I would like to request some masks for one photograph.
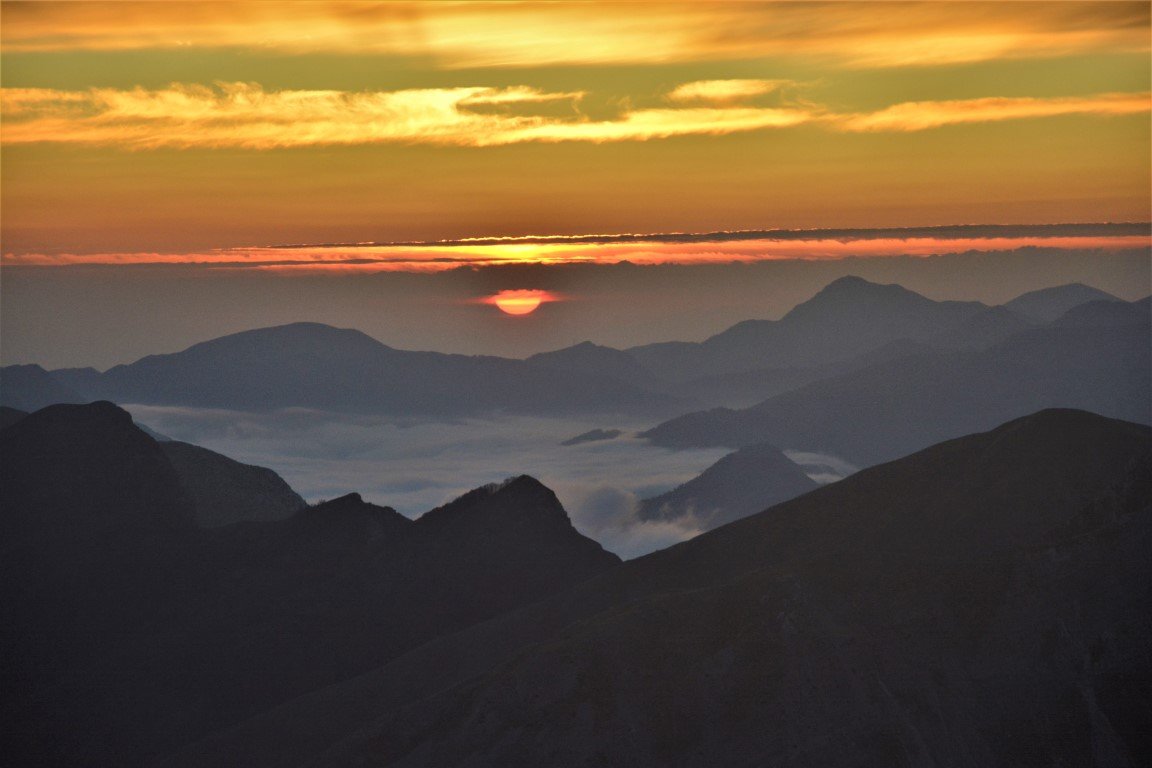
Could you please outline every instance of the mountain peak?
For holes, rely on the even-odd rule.
[[[1037,290],[1025,293],[1007,302],[1003,306],[1035,322],[1051,322],[1076,307],[1093,301],[1120,301],[1116,296],[1096,288],[1080,283],[1072,283]]]

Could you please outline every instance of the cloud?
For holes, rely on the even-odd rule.
[[[420,243],[323,244],[227,249],[197,253],[2,254],[0,265],[43,267],[78,265],[189,265],[212,269],[260,269],[281,273],[440,272],[466,267],[611,263],[654,264],[695,264],[798,260],[815,261],[865,257],[914,256],[922,257],[947,253],[1008,251],[1028,247],[1075,249],[1114,252],[1148,248],[1152,243],[1147,222],[1119,224],[983,225],[881,229],[779,230],[696,233],[666,233],[474,239]],[[563,300],[563,295],[540,296],[542,301]]]
[[[699,101],[724,103],[742,100],[771,93],[792,82],[787,80],[735,79],[726,80],[710,80],[689,82],[676,87],[668,95],[668,99],[674,102],[694,102]]]
[[[328,90],[266,90],[254,83],[174,84],[162,90],[95,88],[80,92],[33,88],[7,88],[0,91],[4,144],[51,143],[111,145],[135,149],[202,147],[260,149],[389,143],[483,147],[535,142],[593,142],[642,141],[680,136],[721,135],[814,123],[834,131],[919,131],[947,125],[1076,114],[1107,115],[1148,114],[1151,96],[1147,93],[1117,93],[1071,98],[998,98],[897,104],[871,113],[835,114],[817,106],[746,106],[727,102],[767,87],[768,81],[697,81],[672,91],[673,101],[692,101],[696,106],[629,109],[610,119],[594,120],[580,114],[575,107],[585,92],[548,92],[526,87],[466,87],[360,92]],[[519,106],[572,101],[571,115],[530,114],[512,108],[491,112],[476,107]]]
[[[718,134],[796,125],[813,119],[802,109],[740,108],[637,109],[610,120],[589,120],[575,113],[570,117],[476,111],[473,107],[578,100],[582,92],[550,93],[521,86],[508,88],[468,87],[372,92],[309,90],[266,91],[257,84],[233,82],[213,86],[174,84],[162,90],[95,88],[83,93],[31,88],[4,89],[0,95],[5,125],[2,141],[8,145],[41,142],[115,145],[140,149],[196,147],[266,149],[307,146],[388,143],[414,143],[480,147],[532,142],[586,141],[591,142],[632,141],[683,135]]]
[[[661,63],[791,57],[807,57],[847,67],[933,66],[993,60],[1068,55],[1087,52],[1148,51],[1148,8],[1146,3],[741,3],[413,3],[15,3],[7,4],[0,39],[7,51],[110,50],[183,50],[191,48],[233,48],[301,54],[316,52],[421,57],[441,68],[515,67]]]
[[[297,408],[261,413],[186,407],[127,405],[136,420],[172,438],[199,444],[244,462],[271,467],[310,502],[355,491],[376,504],[391,505],[411,518],[484,484],[522,474],[532,474],[555,491],[578,529],[624,557],[634,557],[699,533],[689,525],[651,525],[634,518],[636,498],[659,494],[692,478],[727,452],[722,449],[670,451],[633,438],[561,447],[564,438],[604,425],[577,420],[519,417],[432,422],[415,422],[382,417],[340,414]],[[616,424],[638,430],[643,424]]]
[[[839,127],[849,131],[918,131],[953,125],[1073,115],[1088,115],[1107,116],[1137,114],[1148,114],[1152,109],[1152,93],[1110,93],[1084,97],[1048,98],[983,98],[966,100],[911,102],[899,104],[874,112],[840,118]]]

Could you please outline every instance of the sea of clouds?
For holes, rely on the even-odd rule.
[[[390,506],[413,518],[476,487],[519,474],[532,475],[555,491],[578,529],[626,559],[641,555],[697,535],[694,521],[642,521],[634,515],[639,499],[661,494],[694,477],[729,451],[725,449],[668,450],[634,436],[649,423],[604,423],[584,420],[517,416],[432,422],[294,409],[255,413],[218,409],[128,405],[134,419],[168,437],[201,445],[240,461],[272,468],[310,503],[355,491],[373,503]],[[831,457],[796,453],[793,458],[821,481],[835,480],[855,469]],[[561,446],[561,442],[595,428],[617,428],[624,433],[616,439]]]

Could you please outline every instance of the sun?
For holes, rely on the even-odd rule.
[[[546,302],[557,301],[559,297],[549,291],[521,289],[517,290],[504,290],[483,299],[484,303],[493,304],[503,312],[510,315],[527,315],[535,311],[541,304]]]

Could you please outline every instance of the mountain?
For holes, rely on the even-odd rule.
[[[1152,318],[1152,296],[1135,302],[1125,302],[1117,300],[1093,301],[1076,306],[1062,315],[1054,322],[1057,326],[1089,326],[1102,327],[1148,323]]]
[[[28,412],[6,406],[0,406],[0,430],[12,425],[27,416]]]
[[[178,474],[182,486],[192,501],[196,522],[203,527],[215,527],[245,520],[273,520],[286,518],[305,507],[306,503],[280,476],[270,469],[244,464],[199,446],[177,441],[163,441],[158,443]]]
[[[640,388],[660,391],[661,381],[627,352],[585,341],[579,344],[553,351],[535,354],[527,358],[527,362],[533,365],[581,374],[592,374],[614,379]]]
[[[988,308],[979,302],[934,301],[897,285],[880,285],[851,275],[832,282],[807,301],[798,305],[778,321],[747,320],[698,344],[681,342],[647,345],[626,350],[637,361],[660,376],[673,381],[688,381],[704,375],[714,376],[768,368],[806,368],[843,361],[901,339],[928,340]]]
[[[549,599],[430,643],[364,676],[298,699],[182,751],[164,766],[526,766],[552,765],[753,766],[947,765],[951,766],[1146,765],[1152,637],[1152,488],[1152,429],[1079,411],[1045,411],[871,469],[660,552],[633,561]]]
[[[1074,283],[1032,291],[1021,295],[1001,306],[1035,323],[1050,323],[1074,307],[1093,301],[1120,301],[1117,297],[1104,291],[1079,283]]]
[[[862,466],[894,459],[939,441],[996,425],[1018,413],[1052,407],[1074,407],[1142,423],[1152,423],[1152,325],[1140,305],[1103,305],[1113,322],[1058,323],[1021,332],[985,350],[927,352],[893,360],[783,393],[745,410],[714,409],[685,415],[660,424],[642,435],[657,444],[672,447],[725,445],[739,447],[767,440],[790,449],[830,453]],[[1071,311],[1086,312],[1093,303]]]
[[[78,391],[62,383],[39,365],[11,365],[0,367],[0,404],[8,407],[26,411],[33,411],[55,403],[83,403],[89,400]]]
[[[947,349],[984,349],[1006,340],[1012,336],[1028,329],[1034,325],[1018,314],[1002,306],[996,306],[979,312],[930,339],[932,346]]]
[[[478,357],[395,350],[358,331],[311,323],[296,324],[247,331],[200,343],[178,353],[148,356],[132,364],[117,366],[93,378],[90,374],[72,377],[72,381],[85,382],[85,394],[122,403],[138,403],[259,410],[289,407],[306,407],[337,411],[413,415],[458,415],[505,411],[524,413],[629,412],[671,412],[681,405],[675,398],[639,389],[613,378],[496,357]]]
[[[79,406],[56,405],[31,414],[0,432],[0,643],[0,679],[5,682],[0,700],[4,755],[16,764],[134,765],[290,699],[370,670],[429,641],[562,590],[619,564],[619,559],[576,531],[553,493],[528,476],[481,488],[414,521],[351,494],[270,522],[247,521],[209,530],[196,526],[197,492],[215,482],[237,482],[240,501],[251,501],[252,468],[220,465],[223,457],[188,450],[158,443],[134,425],[128,413],[107,402]],[[228,504],[226,485],[210,492]]]
[[[771,444],[763,443],[741,449],[722,458],[698,476],[662,495],[642,500],[638,510],[639,518],[645,520],[678,520],[691,517],[699,530],[709,530],[747,516],[817,488],[818,484],[807,476],[798,466]]]

